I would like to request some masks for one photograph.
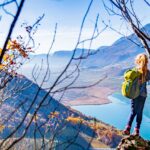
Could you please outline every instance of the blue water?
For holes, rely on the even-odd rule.
[[[119,129],[124,129],[124,128],[126,125],[130,112],[130,100],[124,97],[119,93],[115,93],[108,97],[112,102],[113,103],[101,105],[89,105],[75,106],[71,107],[77,110],[78,110],[84,114],[90,116],[95,117],[100,120],[104,122],[114,126]],[[150,96],[148,96],[148,97],[145,104],[143,116],[140,133],[143,138],[150,140]],[[135,125],[135,119],[132,126],[132,131]]]

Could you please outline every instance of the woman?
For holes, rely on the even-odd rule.
[[[145,102],[147,95],[147,93],[146,82],[150,80],[150,71],[148,69],[148,59],[147,55],[142,53],[143,54],[138,54],[135,59],[136,69],[137,67],[137,69],[140,73],[141,74],[139,78],[140,88],[140,95],[136,98],[131,100],[131,114],[130,114],[128,122],[124,131],[123,130],[123,134],[128,135],[130,134],[130,131],[132,123],[136,115],[136,127],[134,129],[133,135],[135,135],[139,136],[140,124],[141,126],[142,118],[143,110]]]

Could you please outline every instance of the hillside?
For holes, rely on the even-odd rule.
[[[10,82],[1,94],[1,97],[6,100],[1,104],[0,111],[1,116],[0,121],[0,135],[1,141],[9,136],[14,139],[21,137],[25,133],[25,141],[28,141],[28,139],[32,139],[36,137],[37,141],[43,138],[43,134],[45,142],[52,139],[55,141],[59,141],[56,146],[58,149],[64,147],[68,147],[68,149],[76,148],[80,149],[88,147],[116,147],[119,142],[121,138],[121,133],[113,127],[106,124],[95,119],[91,117],[88,117],[70,108],[63,105],[54,99],[49,95],[47,95],[47,92],[40,88],[36,84],[24,77],[20,78],[16,77]],[[34,118],[27,131],[26,128],[34,114]],[[46,94],[47,97],[42,104],[42,101]],[[18,128],[16,132],[11,135],[16,128]],[[39,105],[41,105],[38,111],[36,111]],[[35,97],[37,92],[39,92],[36,98]],[[2,145],[1,148],[6,149]],[[27,116],[24,115],[27,113]]]

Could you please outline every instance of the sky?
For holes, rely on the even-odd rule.
[[[79,34],[80,29],[83,18],[91,0],[26,0],[20,16],[12,36],[15,38],[16,36],[21,34],[25,37],[27,36],[25,32],[24,28],[20,28],[22,23],[27,23],[31,25],[36,21],[39,16],[45,15],[34,37],[36,45],[35,54],[47,53],[51,44],[53,38],[55,25],[57,22],[57,30],[55,42],[52,48],[51,52],[62,50],[72,50],[75,48]],[[87,39],[91,37],[94,27],[97,14],[99,14],[99,20],[98,25],[99,31],[103,29],[104,25],[102,22],[103,19],[107,24],[111,19],[111,25],[116,29],[128,35],[132,32],[127,32],[124,26],[122,26],[122,21],[119,17],[113,16],[109,16],[103,6],[102,0],[94,0],[91,7],[85,22],[81,37],[81,40]],[[96,49],[102,46],[110,46],[113,42],[121,37],[120,35],[110,29],[106,29],[96,40],[93,41],[91,49]],[[0,46],[2,47],[6,36],[8,32],[12,18],[10,15],[6,15],[1,7],[0,12],[1,19],[0,24],[0,38],[1,36]],[[140,18],[143,24],[146,24],[150,22],[150,18],[149,18],[148,14],[150,14],[149,8],[142,2],[144,0],[136,0],[135,7],[136,11]],[[15,4],[6,7],[10,12],[15,13],[16,9]],[[89,41],[83,45],[79,45],[79,47],[89,48]],[[106,3],[109,0],[105,0]],[[40,43],[40,46],[37,45]]]

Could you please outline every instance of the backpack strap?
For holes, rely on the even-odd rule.
[[[137,67],[134,67],[131,69],[137,72],[140,77],[141,73],[139,72]]]

